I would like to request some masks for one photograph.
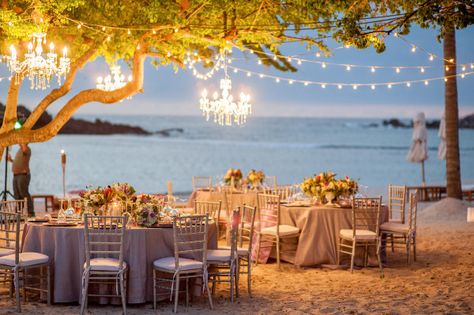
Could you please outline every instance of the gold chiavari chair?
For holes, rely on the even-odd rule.
[[[0,274],[6,275],[7,281],[13,282],[15,292],[16,308],[16,312],[21,312],[20,295],[20,289],[23,289],[23,297],[26,301],[26,294],[27,290],[43,292],[47,293],[47,304],[51,304],[50,260],[48,256],[41,253],[33,252],[20,252],[20,225],[21,217],[20,213],[14,213],[1,211],[0,214],[0,251],[10,251],[14,248],[13,253],[6,255],[0,257]],[[39,269],[39,275],[35,275],[31,273],[26,272],[32,269]],[[29,286],[28,282],[34,279],[39,281],[34,282],[39,286]],[[42,271],[45,267],[46,271],[46,277]],[[46,289],[44,289],[44,280],[46,280]],[[11,286],[9,291],[12,292]]]
[[[199,278],[203,280],[203,286],[207,290],[210,308],[213,308],[212,298],[208,284],[207,253],[208,221],[208,214],[179,217],[174,217],[173,222],[174,248],[174,256],[159,259],[153,262],[153,305],[155,310],[158,294],[157,289],[162,289],[171,290],[165,295],[175,295],[174,308],[174,312],[177,312],[180,283],[181,279],[186,281],[186,307],[188,306],[189,296],[189,279],[194,278]],[[171,278],[157,277],[160,272],[174,276]],[[165,283],[172,283],[166,287]]]
[[[350,271],[353,272],[354,261],[357,247],[363,247],[365,251],[364,254],[364,265],[367,266],[368,254],[368,247],[371,246],[375,247],[379,266],[382,278],[383,276],[383,270],[380,255],[381,238],[379,234],[380,221],[379,220],[382,197],[377,198],[354,198],[352,208],[352,229],[341,229],[339,235],[339,242],[337,260],[337,264],[340,265],[340,258],[341,254],[347,254],[351,256]]]
[[[281,185],[270,188],[264,188],[264,193],[267,194],[279,195],[280,196],[280,200],[287,200],[288,198],[296,193],[296,189],[294,185]]]
[[[89,296],[101,297],[121,297],[123,313],[126,314],[126,287],[128,266],[124,259],[124,250],[123,241],[127,220],[127,216],[93,216],[85,213],[84,217],[85,235],[85,253],[86,259],[82,279],[82,292],[81,315],[86,312]],[[90,294],[88,288],[91,283],[114,283],[116,287],[115,294]]]
[[[401,223],[405,223],[405,210],[406,204],[407,188],[406,186],[402,186],[388,185],[388,197],[389,217],[389,221],[394,222]]]
[[[277,186],[277,180],[276,176],[265,176],[264,180],[263,181],[263,186],[269,188],[273,188]]]
[[[280,269],[280,247],[282,239],[291,238],[298,238],[300,231],[298,227],[287,225],[280,225],[280,195],[262,194],[258,194],[257,198],[258,204],[258,209],[260,218],[259,223],[260,229],[256,233],[258,238],[257,245],[257,263],[258,261],[262,238],[263,237],[270,239],[271,243],[276,245],[277,259],[277,265]]]
[[[212,191],[212,176],[193,176],[192,179],[192,183],[193,191],[203,190],[207,190]]]
[[[207,262],[210,267],[209,274],[209,280],[212,284],[212,292],[215,293],[215,284],[217,283],[228,282],[230,287],[230,295],[231,303],[234,303],[234,287],[235,289],[235,296],[239,296],[238,280],[239,282],[238,263],[237,243],[238,223],[238,219],[240,216],[240,209],[238,208],[233,211],[231,219],[230,240],[230,248],[224,249],[215,249],[207,250]]]
[[[226,226],[226,222],[221,222],[221,216],[222,202],[220,201],[215,202],[207,201],[197,201],[197,199],[194,203],[194,214],[198,214],[202,215],[204,214],[208,214],[209,219],[214,221],[216,224],[216,232],[217,238],[219,241],[220,233],[220,229],[219,225],[224,225],[224,227]]]
[[[380,229],[382,235],[390,235],[392,239],[392,246],[397,245],[406,249],[407,259],[407,265],[410,261],[411,246],[413,249],[413,257],[416,262],[416,228],[417,210],[418,194],[416,190],[415,192],[409,194],[409,212],[408,223],[404,223],[388,222],[381,224]]]
[[[0,201],[0,211],[2,211],[12,213],[19,213],[21,216],[21,220],[23,221],[27,220],[28,216],[27,205],[27,198],[23,198],[25,199],[16,200],[12,200]]]

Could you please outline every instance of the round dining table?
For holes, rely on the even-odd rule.
[[[281,259],[300,267],[330,265],[336,265],[337,261],[337,251],[339,239],[339,231],[342,229],[352,229],[352,209],[333,206],[319,205],[309,205],[305,206],[299,205],[282,204],[280,207],[280,224],[295,226],[300,229],[300,234],[295,244],[295,239],[289,239],[282,242],[283,250],[281,254]],[[190,195],[188,207],[194,200],[203,201],[223,201],[223,208],[232,209],[245,204],[251,206],[257,206],[257,192],[253,191],[221,192],[223,191],[195,191]],[[379,221],[382,223],[387,222],[389,218],[387,206],[381,206]],[[269,250],[261,248],[259,261],[265,262],[270,254]],[[373,262],[375,258],[375,252],[371,251],[369,254],[369,262]],[[257,216],[256,221],[260,221]],[[255,251],[253,257],[256,258]],[[255,227],[258,228],[258,222]]]
[[[81,284],[85,254],[84,226],[80,225],[72,227],[49,226],[35,223],[27,223],[24,228],[22,246],[23,251],[39,252],[49,256],[52,263],[53,287],[53,302],[58,303],[80,302],[81,298]],[[153,300],[152,273],[154,260],[174,255],[174,245],[173,228],[153,228],[133,227],[126,229],[123,240],[124,250],[124,259],[127,263],[129,268],[127,279],[128,283],[127,298],[128,303],[143,303]],[[208,249],[217,249],[217,238],[215,224],[209,224],[208,235]]]

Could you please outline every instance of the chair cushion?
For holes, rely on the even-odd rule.
[[[231,251],[228,249],[214,249],[212,250],[207,250],[207,261],[210,262],[226,262],[230,261],[231,257]]]
[[[15,252],[15,250],[14,249],[0,248],[0,256],[4,256],[12,254],[16,253]]]
[[[203,267],[203,263],[194,259],[182,258],[180,256],[178,264],[179,266],[179,270],[183,271],[187,270],[202,269]],[[167,270],[171,271],[175,271],[176,270],[175,265],[175,257],[166,257],[153,261],[153,265],[158,268]]]
[[[46,255],[40,253],[32,252],[24,252],[19,254],[19,266],[24,267],[47,263],[49,261],[49,257]],[[14,267],[15,265],[15,254],[11,254],[4,256],[0,257],[0,265],[4,265]]]
[[[356,240],[375,240],[377,237],[376,233],[372,231],[368,230],[356,230],[356,234],[355,236]],[[340,237],[344,238],[345,239],[352,240],[353,238],[353,230],[351,229],[341,229],[340,232]]]
[[[94,258],[90,260],[90,270],[97,271],[118,271],[120,270],[119,263],[119,259],[113,258]],[[127,262],[123,261],[122,269],[125,269],[127,266]],[[84,268],[86,267],[86,263],[84,263]]]
[[[240,256],[247,256],[249,252],[248,248],[238,247],[237,248],[237,254]],[[230,246],[222,246],[222,249],[230,250]]]
[[[400,219],[389,219],[389,222],[398,223],[402,223],[402,220]]]
[[[406,224],[397,223],[393,222],[387,222],[380,225],[380,230],[383,232],[387,231],[392,232],[404,233],[408,233],[409,229],[409,226]]]
[[[282,236],[298,235],[299,233],[299,228],[295,227],[296,226],[284,225],[280,225],[279,228],[279,235]],[[261,234],[268,235],[275,235],[276,237],[277,230],[275,225],[271,227],[264,228],[261,230]]]

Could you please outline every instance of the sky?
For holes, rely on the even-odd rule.
[[[422,82],[412,84],[410,88],[403,85],[389,89],[385,86],[380,86],[373,90],[369,87],[360,87],[356,90],[349,86],[340,90],[335,86],[328,86],[324,89],[319,85],[305,85],[301,83],[276,82],[269,78],[261,78],[257,75],[247,76],[245,72],[234,73],[230,72],[235,98],[242,91],[250,94],[254,116],[269,116],[379,118],[395,117],[410,118],[420,111],[424,111],[428,118],[437,118],[441,115],[444,105],[444,81],[431,81],[427,87]],[[295,60],[291,61],[299,70],[295,73],[284,73],[258,64],[256,56],[248,53],[243,54],[234,49],[234,59],[232,66],[268,75],[276,75],[287,79],[334,83],[384,83],[397,81],[425,79],[443,76],[443,67],[441,58],[429,62],[429,53],[442,57],[442,44],[436,40],[437,31],[413,28],[412,32],[403,38],[417,46],[416,52],[412,52],[412,45],[394,36],[387,39],[387,50],[379,55],[371,48],[363,50],[340,47],[335,43],[329,42],[329,46],[333,48],[331,57],[317,57],[314,53],[318,50],[307,51],[302,44],[287,44],[282,49],[284,54],[290,56],[298,55],[303,59],[328,63],[325,69],[319,63],[304,62],[299,66]],[[156,69],[147,62],[145,70],[144,93],[133,96],[130,100],[108,105],[93,103],[84,106],[76,113],[96,116],[109,115],[200,115],[199,102],[201,91],[205,88],[212,93],[218,89],[223,73],[218,71],[211,80],[203,81],[193,76],[189,69],[181,69],[176,73],[171,66]],[[96,77],[108,75],[108,66],[103,60],[99,59],[85,66],[77,76],[72,93],[76,93],[81,90],[95,87]],[[467,64],[474,63],[474,28],[472,27],[457,32],[457,55],[459,64]],[[474,112],[474,74],[458,80],[459,105],[461,117]],[[19,103],[32,109],[50,90],[42,91],[30,90],[28,81],[22,86]],[[399,74],[393,69],[378,69],[373,73],[367,68],[352,67],[349,72],[342,66],[332,66],[328,64],[333,63],[372,66],[424,66],[425,70],[423,74],[419,69],[402,69]],[[4,103],[8,90],[8,80],[3,80],[0,84],[0,100]],[[53,113],[58,111],[65,102],[63,99],[48,110]],[[0,66],[0,76],[8,77],[8,71],[5,66]],[[124,63],[121,68],[126,76],[130,71]],[[53,81],[50,88],[57,87],[57,82]]]

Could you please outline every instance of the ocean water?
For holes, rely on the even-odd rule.
[[[330,170],[341,176],[347,175],[358,180],[363,185],[370,187],[384,187],[390,183],[413,185],[421,184],[421,164],[409,163],[405,158],[411,142],[411,129],[396,129],[384,127],[367,127],[371,123],[381,123],[381,119],[260,118],[251,116],[246,125],[238,127],[221,127],[200,117],[154,116],[108,116],[100,118],[114,122],[139,125],[148,130],[153,131],[170,128],[183,128],[184,133],[173,133],[169,138],[157,135],[145,136],[124,135],[102,136],[78,135],[60,135],[47,142],[31,144],[32,152],[31,168],[32,176],[30,187],[31,194],[48,193],[61,194],[62,188],[60,150],[64,149],[67,154],[66,181],[68,191],[82,189],[89,185],[105,185],[118,181],[131,183],[139,192],[165,192],[167,180],[172,180],[174,192],[188,192],[192,190],[191,177],[196,176],[213,176],[215,182],[221,181],[224,174],[229,167],[239,168],[245,173],[252,169],[261,169],[268,175],[276,175],[279,184],[294,184],[315,173]],[[436,130],[428,130],[429,159],[425,166],[427,183],[445,184],[445,162],[437,159],[437,148],[439,141]],[[460,137],[462,172],[463,181],[472,183],[474,178],[474,130],[460,130]],[[11,188],[11,173],[7,182]],[[13,147],[13,154],[19,148]]]

